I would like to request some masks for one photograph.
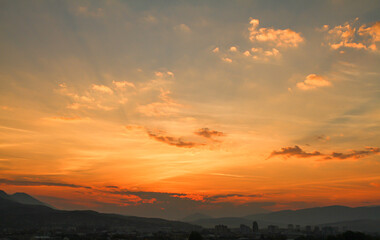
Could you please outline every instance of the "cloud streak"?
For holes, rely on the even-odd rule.
[[[53,186],[64,187],[77,188],[81,188],[92,189],[90,188],[92,187],[73,184],[57,182],[36,181],[24,180],[18,180],[4,179],[0,179],[0,184],[10,185],[19,186]]]
[[[160,142],[166,143],[166,144],[178,147],[189,148],[191,148],[205,145],[204,143],[200,143],[188,141],[185,141],[181,138],[174,137],[163,135],[158,133],[154,133],[151,131],[147,131],[148,136]]]
[[[346,153],[337,152],[333,152],[329,154],[324,154],[318,151],[311,152],[307,152],[300,148],[300,147],[296,145],[293,147],[285,147],[280,149],[282,150],[278,151],[273,151],[267,159],[277,156],[295,157],[300,158],[319,157],[323,157],[318,161],[329,160],[338,160],[359,159],[364,158],[373,155],[379,154],[380,152],[380,148],[374,147],[367,147],[363,150],[351,150],[350,152]]]
[[[293,156],[306,158],[309,157],[319,156],[323,155],[321,153],[317,151],[311,152],[306,152],[299,147],[300,146],[295,145],[294,147],[285,147],[280,149],[282,150],[278,151],[273,151],[268,158],[269,158],[280,155],[284,156],[289,157]]]
[[[325,157],[325,160],[331,160],[335,159],[339,160],[352,159],[358,159],[366,157],[372,155],[379,154],[380,152],[380,148],[368,147],[366,147],[365,150],[352,150],[352,151],[348,153],[344,153],[334,152],[330,154],[331,155]]]

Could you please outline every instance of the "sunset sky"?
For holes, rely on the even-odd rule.
[[[88,209],[132,215],[179,219],[191,213],[199,212],[215,216],[241,216],[261,212],[331,205],[363,206],[380,204],[380,1],[318,1],[225,1],[219,0],[197,1],[22,1],[2,0],[0,4],[0,188],[8,193],[25,192],[60,209]]]

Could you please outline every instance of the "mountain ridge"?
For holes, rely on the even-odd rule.
[[[148,230],[158,231],[169,228],[174,229],[187,231],[198,230],[202,227],[178,221],[173,221],[157,218],[147,218],[114,214],[101,213],[90,210],[80,210],[70,211],[54,209],[44,205],[23,204],[16,201],[9,197],[13,195],[3,194],[6,192],[0,192],[0,228],[17,228],[28,229],[46,227],[66,227],[70,226],[77,227],[110,227],[115,228],[120,227],[135,230]]]

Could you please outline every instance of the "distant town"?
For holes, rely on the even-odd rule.
[[[286,229],[275,225],[270,225],[265,228],[260,228],[257,222],[253,221],[252,226],[241,224],[239,228],[230,228],[225,225],[217,225],[213,228],[203,228],[198,231],[180,231],[169,227],[155,228],[147,228],[143,230],[137,230],[127,226],[123,227],[89,227],[84,225],[79,227],[70,226],[62,227],[43,227],[39,229],[30,229],[2,228],[0,234],[0,240],[11,240],[15,239],[26,240],[85,240],[95,239],[116,240],[130,240],[134,239],[149,240],[202,240],[278,240],[368,240],[380,240],[380,234],[367,234],[359,232],[348,231],[344,228],[326,226],[322,227],[309,225],[304,226],[289,224]]]
[[[94,211],[82,210],[68,211],[53,208],[25,193],[8,194],[0,189],[0,240],[92,240],[130,240],[134,239],[143,240],[284,240],[380,240],[379,213],[380,207],[366,207],[352,208],[341,206],[335,206],[287,211],[274,212],[262,215],[250,215],[257,217],[257,220],[248,220],[249,216],[240,218],[215,218],[199,213],[188,216],[181,221],[168,220],[159,218],[150,218],[101,213]],[[283,223],[287,219],[294,223],[282,224],[273,224],[274,219]],[[332,219],[340,221],[329,224],[324,223]],[[317,224],[298,224],[302,221],[306,223],[317,222]],[[330,217],[333,212],[334,218]]]

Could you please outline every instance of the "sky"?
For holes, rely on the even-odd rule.
[[[198,212],[214,216],[237,216],[281,210],[333,205],[358,206],[380,205],[380,2],[371,0],[355,1],[331,0],[327,1],[222,1],[112,1],[21,1],[1,0],[0,8],[0,188],[8,193],[25,192],[55,207],[62,209],[87,209],[131,215],[177,219]]]

